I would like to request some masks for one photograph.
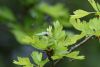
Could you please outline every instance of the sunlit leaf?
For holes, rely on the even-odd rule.
[[[24,58],[18,57],[18,61],[13,60],[15,61],[13,63],[17,64],[18,65],[23,65],[23,67],[33,67],[35,65],[31,64],[31,63],[29,59],[29,58],[22,57]]]
[[[96,2],[94,1],[96,0],[88,0],[89,2],[92,6],[95,11],[99,12],[99,10]]]
[[[32,57],[34,61],[37,65],[41,65],[40,64],[42,60],[42,53],[41,53],[34,51],[31,56],[32,56]]]
[[[77,59],[81,60],[84,59],[84,56],[77,56],[79,55],[79,51],[75,51],[73,52],[72,52],[66,55],[66,57],[72,58],[73,59]]]
[[[65,41],[67,42],[65,42],[66,44],[65,45],[67,46],[75,44],[78,40],[82,39],[85,35],[86,34],[82,33],[78,35],[75,35],[75,34],[67,37]]]
[[[79,9],[79,10],[74,11],[74,15],[70,15],[72,16],[70,17],[74,19],[81,18],[90,14],[89,12]]]
[[[88,23],[89,22],[84,21],[80,21],[80,19],[74,20],[76,19],[72,19],[71,22],[74,27],[75,28],[80,31],[81,31],[86,34],[93,34],[93,31],[90,27]]]

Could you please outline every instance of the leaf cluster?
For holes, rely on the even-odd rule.
[[[95,11],[96,12],[89,12],[81,9],[74,11],[74,15],[71,15],[70,19],[70,23],[72,24],[75,29],[80,31],[80,34],[75,34],[71,35],[66,31],[63,29],[63,25],[58,21],[54,22],[52,26],[50,26],[43,32],[36,34],[32,35],[28,35],[24,33],[21,31],[12,31],[15,35],[19,42],[23,44],[27,44],[32,46],[46,53],[47,54],[47,58],[45,59],[41,59],[43,58],[43,54],[41,52],[35,51],[31,54],[31,56],[34,62],[33,65],[30,61],[29,58],[24,58],[18,57],[18,61],[14,61],[15,64],[22,65],[26,67],[43,67],[47,62],[52,61],[58,60],[63,58],[64,57],[75,59],[81,60],[84,59],[84,56],[80,56],[78,51],[73,50],[85,42],[87,39],[78,44],[75,44],[81,39],[88,38],[86,37],[93,36],[98,36],[96,37],[100,36],[100,18],[95,18],[91,19],[87,22],[88,21],[81,21],[80,17],[81,18],[84,17],[90,14],[95,13],[96,16],[100,15],[99,11],[100,5],[93,0],[88,0],[90,4],[91,4]],[[57,15],[50,11],[56,7],[52,8],[49,6],[46,4],[42,4],[42,6],[40,6],[45,8],[43,9],[45,10],[39,9],[49,14],[52,16],[55,15],[54,17],[56,17],[58,15],[63,15],[63,13],[59,12],[59,14],[57,14]],[[48,8],[46,7],[50,7],[48,10],[49,10],[49,13],[46,9]],[[62,9],[62,7],[60,8],[58,8],[58,10]],[[74,48],[72,49],[68,48],[70,47]],[[43,6],[46,5],[48,6]],[[65,12],[64,13],[65,15]]]

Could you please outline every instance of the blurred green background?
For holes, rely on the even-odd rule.
[[[93,11],[92,7],[91,6],[88,2],[87,0],[0,0],[0,67],[21,67],[12,63],[13,61],[13,60],[17,59],[17,56],[28,56],[32,53],[31,52],[35,50],[33,47],[25,45],[20,44],[17,40],[13,33],[10,31],[13,30],[15,31],[18,30],[22,32],[27,33],[29,35],[34,34],[32,33],[37,33],[45,30],[48,25],[52,25],[53,21],[58,20],[59,20],[64,27],[64,29],[68,31],[71,30],[71,32],[77,33],[79,32],[75,31],[69,22],[69,15],[74,13],[72,13],[72,12],[78,9],[81,9],[89,11]],[[81,61],[79,60],[71,60],[67,58],[63,59],[62,61],[58,63],[56,67],[100,67],[100,52],[99,54],[100,48],[100,43],[98,39],[94,37],[88,41],[84,44],[75,50],[80,50],[82,54],[86,56],[86,59]],[[90,20],[88,19],[92,16],[88,16],[88,17],[82,19],[86,20]],[[100,0],[96,0],[96,1],[100,3]],[[44,66],[47,67],[49,67],[49,65]]]

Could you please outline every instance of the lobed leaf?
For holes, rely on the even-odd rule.
[[[72,52],[66,55],[66,57],[70,57],[69,58],[81,60],[84,59],[84,56],[77,56],[79,55],[79,51],[76,51]]]
[[[32,56],[32,57],[34,61],[37,65],[40,65],[40,63],[42,60],[42,53],[40,53],[36,51],[34,51],[31,56]]]
[[[74,11],[74,15],[71,15],[72,20],[73,19],[76,19],[81,18],[90,14],[89,12],[79,9],[79,10]]]
[[[98,10],[99,4],[96,3],[95,0],[88,0],[91,5],[95,11],[99,12],[99,8]],[[98,5],[98,6],[97,7],[97,5]]]
[[[22,65],[24,67],[33,67],[35,65],[31,64],[31,63],[29,59],[30,58],[27,58],[23,57],[25,58],[18,57],[18,61],[13,60],[15,61],[13,63],[18,65]]]

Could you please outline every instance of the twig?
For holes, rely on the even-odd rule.
[[[84,43],[92,37],[93,36],[88,36],[88,37],[84,39],[84,40],[72,47],[70,49],[68,52],[69,54],[71,52],[78,47]],[[57,60],[54,64],[54,66],[59,62],[62,60],[60,59],[61,60]]]
[[[57,63],[61,61],[63,59],[58,59],[60,60],[55,61],[54,66],[55,67]]]
[[[71,52],[78,47],[84,43],[92,37],[93,36],[88,36],[88,37],[84,39],[84,40],[72,47],[70,49],[68,52],[69,54]]]

